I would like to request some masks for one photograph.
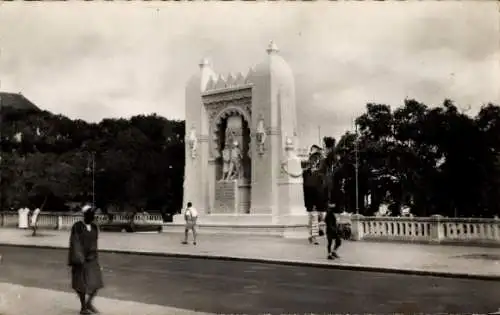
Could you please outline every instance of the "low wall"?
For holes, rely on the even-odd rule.
[[[416,218],[404,217],[365,217],[358,215],[352,215],[351,220],[352,240],[398,241],[427,243],[450,244],[493,245],[500,245],[500,219],[461,218],[447,218],[437,215],[429,217],[420,217]]]
[[[397,241],[426,243],[459,244],[500,245],[500,219],[456,218],[446,218],[439,216],[411,218],[407,217],[366,217],[359,215],[353,215],[349,217],[339,217],[339,222],[344,223],[351,222],[352,240]],[[76,222],[81,219],[81,215],[68,213],[43,213],[39,215],[37,226],[42,229],[68,229]],[[141,224],[164,224],[160,214],[136,214],[133,222]],[[18,227],[18,214],[14,212],[0,212],[0,227]],[[129,216],[122,214],[113,214],[113,223],[129,223]],[[96,215],[97,224],[110,223],[108,215]]]
[[[79,214],[67,213],[41,212],[38,217],[37,222],[37,227],[41,229],[48,229],[63,230],[70,229],[72,225],[81,219],[83,215]],[[134,222],[140,224],[155,224],[163,225],[163,220],[161,214],[136,214],[134,218]],[[112,221],[110,221],[110,216],[103,214],[96,214],[96,224],[100,224],[112,222],[115,223],[126,223],[130,221],[130,216],[123,214],[112,214]],[[19,223],[18,217],[18,213],[14,212],[0,212],[0,227],[18,227]],[[28,214],[28,223],[32,217]]]

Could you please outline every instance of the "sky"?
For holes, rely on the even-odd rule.
[[[265,59],[268,42],[273,39],[295,74],[300,143],[307,144],[317,141],[319,134],[338,137],[352,127],[353,119],[363,113],[367,102],[384,103],[398,108],[406,98],[413,98],[432,106],[440,105],[446,97],[454,100],[460,108],[469,109],[472,115],[484,104],[489,102],[500,103],[500,4],[494,1],[440,2],[232,2],[154,2],[3,2],[0,6],[0,90],[7,92],[20,92],[43,109],[94,122],[109,117],[128,117],[139,114],[157,113],[168,118],[184,119],[184,90],[187,80],[199,70],[198,63],[204,57],[210,58],[217,73],[244,72]]]

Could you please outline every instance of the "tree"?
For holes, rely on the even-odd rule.
[[[435,213],[439,213],[450,216],[490,216],[498,211],[499,192],[497,157],[499,152],[500,118],[500,107],[490,104],[483,107],[477,117],[472,118],[459,111],[457,106],[451,100],[445,100],[442,106],[431,108],[414,100],[405,100],[403,105],[392,112],[389,106],[381,104],[367,104],[367,111],[356,120],[360,130],[359,145],[358,185],[360,198],[371,195],[371,206],[368,210],[361,206],[361,213],[370,215],[377,210],[382,202],[390,204],[394,214],[398,214],[402,206],[410,206],[413,214],[426,216]],[[356,137],[351,133],[345,133],[336,148],[341,166],[339,170],[345,187],[346,207],[353,211],[355,204],[355,178],[354,165],[355,149],[354,142]]]
[[[184,152],[184,121],[172,121],[156,115],[136,116],[129,119],[106,119],[97,124],[92,124],[41,111],[35,112],[8,110],[2,112],[2,159],[1,170],[2,208],[9,207],[16,203],[26,203],[30,201],[39,204],[46,200],[48,209],[63,208],[63,202],[70,200],[89,201],[91,197],[92,185],[95,185],[97,205],[104,208],[112,205],[122,209],[129,207],[154,209],[175,212],[182,205]],[[91,153],[95,156],[95,169],[92,173]],[[18,142],[15,138],[15,134],[21,134],[22,141]]]
[[[335,157],[332,161],[337,171],[328,180],[343,193],[338,198],[342,208],[353,213],[356,209],[356,160],[358,164],[358,185],[360,213],[372,216],[382,202],[390,204],[394,214],[398,214],[401,207],[410,206],[413,214],[425,216],[437,213],[449,216],[491,216],[500,213],[500,107],[493,104],[486,104],[474,118],[461,112],[453,102],[445,100],[441,106],[432,108],[414,100],[405,100],[401,107],[393,109],[385,104],[367,104],[365,113],[356,119],[360,132],[359,136],[351,132],[345,133],[335,145]],[[2,154],[0,182],[2,209],[32,203],[38,206],[46,202],[46,209],[64,209],[64,202],[71,200],[89,201],[94,183],[97,207],[105,208],[112,206],[124,210],[128,208],[156,210],[175,214],[182,205],[184,166],[184,122],[166,119],[156,115],[140,115],[127,119],[105,119],[95,124],[69,118],[44,111],[1,109],[1,144]],[[363,200],[371,195],[371,204],[366,209]],[[92,172],[91,153],[95,158],[95,168]]]

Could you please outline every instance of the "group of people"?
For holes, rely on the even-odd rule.
[[[29,208],[25,207],[26,208],[21,208],[18,210],[19,220],[19,228],[25,229],[30,228],[32,229],[32,236],[36,236],[37,228],[37,224],[39,216],[41,209],[39,208],[35,208],[32,212]]]

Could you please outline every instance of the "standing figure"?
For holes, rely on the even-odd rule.
[[[95,217],[94,209],[87,205],[82,207],[83,217],[83,221],[76,222],[71,229],[69,253],[68,254],[68,264],[71,268],[72,280],[72,287],[78,295],[81,305],[81,309],[80,314],[94,314],[99,313],[93,304],[93,300],[99,289],[103,288],[103,283],[101,269],[98,258],[98,229],[96,224],[94,223]]]
[[[33,212],[31,218],[31,222],[30,222],[32,230],[33,231],[32,236],[36,236],[37,228],[37,222],[39,215],[41,211],[40,208],[36,208]],[[29,209],[28,210],[29,212]]]
[[[335,213],[335,207],[330,207],[327,212],[325,219],[326,228],[327,248],[327,254],[328,254],[327,258],[330,259],[339,258],[337,251],[341,244],[341,232],[338,226]],[[332,242],[335,241],[334,247],[332,252]]]
[[[226,180],[226,179],[229,175],[230,166],[231,158],[231,151],[229,147],[230,146],[226,144],[226,145],[222,152],[223,168],[222,180]]]
[[[232,151],[231,149],[230,157],[230,161],[228,173],[226,179],[229,180],[235,179],[240,177],[241,173],[241,165],[242,155],[237,141],[234,141]]]
[[[334,149],[336,142],[334,138],[328,137],[323,138],[325,150],[323,157],[321,168],[319,171],[323,177],[322,184],[322,191],[324,195],[323,199],[322,212],[323,213],[322,220],[323,223],[320,232],[324,230],[326,218],[325,214],[332,206],[336,209],[340,209],[340,203],[341,195],[343,195],[340,190],[341,186],[337,184],[339,179],[337,155]]]
[[[188,244],[188,238],[189,230],[191,230],[193,234],[193,245],[197,245],[196,238],[197,240],[196,226],[197,222],[198,214],[197,210],[193,207],[191,202],[187,202],[187,207],[184,214],[185,220],[185,236],[184,240],[181,244]]]

